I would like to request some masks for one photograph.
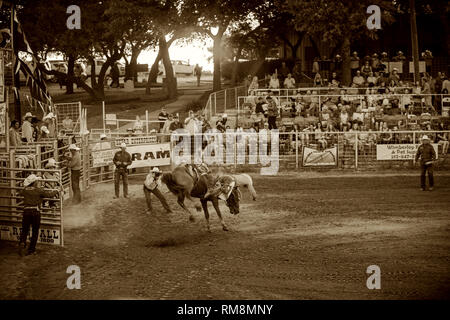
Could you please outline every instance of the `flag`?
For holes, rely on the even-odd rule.
[[[29,88],[31,93],[31,97],[46,104],[51,104],[52,102],[51,97],[45,82],[45,77],[37,66],[39,64],[27,40],[17,16],[17,12],[14,12],[14,21],[13,25],[14,31],[14,47],[16,51],[16,56],[14,69],[16,74],[17,72],[22,71],[26,78],[26,84]],[[24,51],[31,55],[32,59],[31,63],[29,65],[17,57],[17,51]],[[15,85],[18,87],[19,83]]]

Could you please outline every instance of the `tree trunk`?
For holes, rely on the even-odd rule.
[[[68,71],[66,79],[66,94],[73,94],[74,92],[74,86],[73,88],[74,80],[73,82],[74,77],[74,73],[75,57],[74,59],[73,55],[69,55],[68,58]]]
[[[231,79],[231,85],[234,86],[237,84],[238,77],[239,61],[241,56],[242,50],[242,48],[238,48],[238,50],[236,54],[233,66],[232,74]]]
[[[140,49],[134,48],[133,47],[130,60],[126,68],[125,75],[125,80],[130,80],[130,79],[136,82],[137,80],[137,59],[141,51]]]
[[[224,31],[225,31],[223,27],[219,27],[219,29],[217,35],[213,37],[213,59],[214,63],[213,82],[213,91],[217,91],[221,90],[221,54],[222,50],[221,46],[222,42],[222,38]]]
[[[97,84],[96,71],[95,64],[95,60],[96,59],[92,58],[88,60],[90,60],[91,72],[91,87],[94,88]]]
[[[342,43],[342,56],[343,60],[342,75],[342,81],[343,85],[348,86],[350,85],[352,81],[351,77],[350,60],[351,47],[350,37],[345,37]]]
[[[170,99],[176,97],[177,93],[177,89],[172,64],[171,62],[167,43],[164,36],[162,36],[159,40],[159,50],[161,53],[162,58],[165,70],[165,74],[166,82],[168,97]]]
[[[161,51],[158,51],[158,54],[154,62],[151,67],[148,78],[148,85],[151,83],[156,83],[159,72],[159,64],[162,58]]]

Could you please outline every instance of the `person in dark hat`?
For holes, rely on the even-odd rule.
[[[419,147],[416,154],[415,158],[416,164],[420,158],[421,176],[421,191],[427,191],[426,184],[426,172],[428,172],[429,186],[428,191],[432,191],[434,186],[433,163],[436,159],[436,153],[433,147],[430,143],[430,138],[425,134],[422,138],[422,143]]]
[[[52,198],[58,194],[58,190],[46,191],[38,185],[38,181],[42,179],[34,174],[30,174],[24,181],[24,188],[21,192],[23,199],[23,210],[22,229],[19,242],[20,254],[22,254],[22,249],[26,248],[26,241],[29,233],[30,225],[32,229],[32,233],[28,250],[27,255],[34,254],[38,237],[41,217],[40,212],[44,198]]]

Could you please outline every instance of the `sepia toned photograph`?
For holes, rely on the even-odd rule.
[[[162,303],[167,319],[225,319],[234,317],[283,319],[281,301],[340,300],[450,300],[450,35],[450,3],[441,0],[0,0],[0,302],[42,300],[137,300]]]

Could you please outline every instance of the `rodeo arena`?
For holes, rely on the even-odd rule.
[[[14,48],[14,41],[5,41],[0,53],[0,299],[103,299],[198,300],[359,299],[449,299],[450,279],[450,167],[449,144],[450,89],[448,56],[431,58],[432,52],[424,49],[419,62],[419,78],[415,78],[413,60],[401,51],[409,52],[410,48],[385,48],[379,51],[350,52],[351,84],[343,85],[340,79],[341,57],[293,62],[287,58],[263,74],[250,73],[237,85],[211,92],[211,83],[197,75],[198,84],[207,97],[201,108],[190,109],[185,105],[176,110],[165,104],[154,108],[150,102],[144,115],[126,118],[111,109],[107,100],[95,103],[101,110],[101,125],[89,126],[92,105],[79,100],[59,102],[40,68],[30,66]],[[29,54],[33,52],[16,16],[12,13],[14,36],[20,38]],[[198,90],[194,76],[191,85],[177,84],[183,91]],[[26,78],[26,86],[17,85],[18,72]],[[77,272],[82,275],[71,283],[69,277]],[[373,281],[372,274],[382,275]]]

